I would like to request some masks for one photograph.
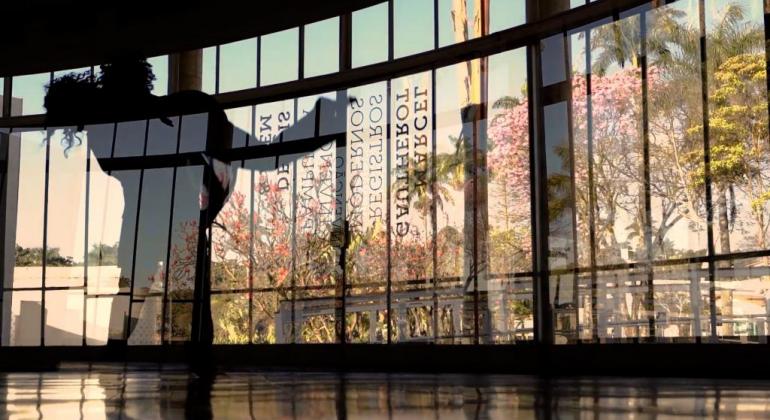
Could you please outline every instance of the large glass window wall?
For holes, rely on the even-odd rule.
[[[5,346],[102,345],[115,338],[131,345],[156,345],[191,340],[196,302],[211,300],[215,344],[359,343],[509,344],[551,338],[557,344],[584,342],[766,342],[770,304],[770,252],[767,223],[770,212],[770,164],[764,11],[761,0],[680,0],[656,7],[646,3],[586,25],[524,41],[514,49],[491,43],[489,53],[311,95],[302,92],[225,110],[234,127],[228,163],[206,161],[208,114],[174,115],[172,127],[157,119],[90,125],[72,137],[73,127],[14,128],[3,131],[5,216],[1,344]],[[211,94],[250,89],[258,96],[262,86],[302,84],[303,79],[355,70],[355,66],[391,65],[403,57],[495,35],[524,22],[524,2],[424,2],[418,7],[394,0],[333,19],[205,50],[204,78]],[[200,224],[210,188],[206,165],[211,165],[230,193],[209,227]],[[402,15],[413,8],[426,22],[412,38]],[[196,278],[210,271],[210,297],[196,294]],[[349,49],[337,48],[336,40],[350,36]],[[379,24],[387,30],[375,35],[365,28]]]

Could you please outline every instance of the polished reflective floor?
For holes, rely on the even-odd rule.
[[[280,372],[230,371],[216,375],[212,380],[204,380],[186,371],[182,366],[132,365],[69,365],[55,372],[33,373],[8,373],[0,375],[0,418],[100,419],[105,418],[134,419],[172,418],[369,419],[502,419],[525,418],[631,418],[652,419],[705,417],[716,418],[766,418],[770,413],[770,382],[668,379],[598,378],[542,379],[533,377],[494,375],[334,373],[322,372]]]

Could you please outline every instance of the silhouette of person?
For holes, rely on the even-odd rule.
[[[236,181],[236,171],[232,162],[241,163],[233,154],[232,141],[234,132],[246,138],[247,133],[241,131],[230,123],[222,107],[214,97],[198,91],[183,91],[159,98],[151,93],[154,77],[151,66],[142,58],[128,57],[115,60],[111,64],[101,66],[101,73],[97,78],[89,72],[80,74],[72,73],[54,79],[48,87],[44,103],[47,111],[45,124],[49,127],[76,127],[65,132],[65,141],[69,143],[68,147],[75,147],[81,143],[78,133],[88,124],[159,118],[166,124],[173,125],[170,116],[207,113],[205,151],[200,152],[203,168],[200,197],[192,324],[192,343],[202,346],[211,346],[214,336],[210,300],[210,234],[212,224],[224,206]],[[300,138],[306,133],[319,134],[323,114],[323,125],[344,133],[348,98],[342,99],[339,94],[335,101],[324,98],[319,99],[312,110],[283,132],[285,136]],[[127,179],[127,171],[114,171],[109,174],[122,185],[125,204],[119,242],[118,257],[121,287],[127,287],[131,279],[132,250],[122,244],[133,243],[133,222],[126,217],[128,207],[137,205],[126,192],[132,180]],[[320,148],[324,142],[317,139],[293,143],[291,148],[283,151],[288,155],[308,153]],[[137,325],[138,317],[128,313],[129,323],[119,336],[111,334],[108,344],[125,345]],[[111,317],[121,317],[124,312],[115,299]],[[96,156],[100,165],[104,166],[108,158]],[[141,308],[134,307],[139,314]]]

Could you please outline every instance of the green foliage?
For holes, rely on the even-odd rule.
[[[758,53],[737,55],[727,59],[714,73],[714,88],[710,97],[709,135],[711,162],[711,174],[713,182],[726,185],[740,182],[745,177],[761,171],[756,162],[756,158],[761,157],[767,150],[765,139],[767,135],[767,115],[765,85],[766,73],[764,55]],[[697,125],[687,130],[690,134],[703,136],[703,125]]]
[[[117,264],[118,249],[119,243],[112,245],[101,244],[94,244],[88,254],[88,264],[91,266],[116,266]]]
[[[33,248],[24,248],[17,244],[16,247],[15,256],[16,266],[21,267],[42,266],[43,258],[43,249],[39,247]],[[61,256],[59,248],[49,248],[46,257],[46,265],[50,267],[74,266],[76,265],[72,258],[70,257]]]
[[[529,252],[531,247],[531,226],[526,226],[516,227],[506,230],[492,230],[489,237],[490,247],[491,273],[504,273],[525,272],[531,270],[531,261]]]
[[[212,296],[212,318],[215,325],[214,331],[215,335],[214,342],[220,344],[243,344],[249,342],[249,332],[248,328],[249,320],[249,312],[248,308],[249,304],[247,296],[243,294],[224,295]]]

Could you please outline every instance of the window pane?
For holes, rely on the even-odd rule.
[[[169,73],[168,64],[168,56],[163,56],[148,58],[147,61],[152,67],[152,71],[156,78],[153,84],[152,94],[159,96],[167,95],[168,91],[168,77]]]
[[[155,295],[146,297],[143,301],[134,301],[131,307],[131,321],[133,328],[128,339],[128,345],[157,345],[161,343],[162,303],[162,297],[157,295],[158,291],[152,291]]]
[[[102,211],[89,212],[89,220],[103,221],[105,227],[110,222],[121,221],[113,226],[119,226],[117,232],[119,236],[117,244],[117,263],[120,273],[118,285],[122,293],[130,291],[130,285],[134,256],[135,229],[137,220],[137,210],[139,193],[140,171],[136,170],[129,171],[116,171],[109,174],[119,182],[122,192],[123,205],[121,219],[117,219],[115,211],[120,207],[106,206]],[[102,244],[109,245],[115,230],[110,226],[102,231]],[[109,181],[106,186],[105,200],[109,194],[109,199],[117,200],[113,194],[114,188],[115,184]],[[101,265],[109,265],[109,261],[104,261],[105,256],[109,259],[109,249],[102,249],[102,259]],[[111,280],[108,276],[107,281]]]
[[[200,216],[199,198],[203,179],[203,168],[199,166],[181,167],[177,169],[174,197],[173,214],[171,239],[171,254],[169,267],[168,294],[170,300],[187,299],[192,298],[194,285],[198,247],[198,227]]]
[[[288,128],[294,123],[295,107],[295,100],[285,100],[283,101],[256,105],[254,124],[255,124],[254,130],[255,134],[249,145],[267,144],[281,141],[280,140],[281,133]]]
[[[546,170],[548,193],[549,230],[548,234],[549,256],[549,270],[567,270],[574,267],[576,248],[575,238],[573,180],[572,163],[568,122],[569,107],[565,101],[544,107]],[[574,273],[558,272],[552,275],[549,281],[554,308],[559,310],[554,315],[557,343],[565,343],[574,338],[576,332],[577,322],[576,304],[578,300],[577,279]]]
[[[574,198],[572,190],[572,167],[567,119],[568,107],[566,103],[562,102],[552,105],[546,106],[544,110],[544,118],[547,122],[545,130],[548,183],[549,187],[549,230],[550,268],[554,270],[570,268],[574,267],[575,260],[574,255],[575,251],[574,226]]]
[[[9,317],[4,316],[3,325],[2,344],[5,346],[40,346],[41,340],[42,303],[41,298],[42,295],[40,291],[14,291],[4,293],[3,301],[4,305],[10,305]]]
[[[111,310],[114,297],[90,297],[86,299],[86,345],[106,345],[109,335],[111,322],[116,322],[111,319]]]
[[[293,236],[293,221],[295,210],[294,167],[290,159],[282,157],[278,160],[270,158],[246,163],[246,167],[255,169],[254,220],[254,241],[253,245],[254,271],[254,287],[261,289],[271,288],[277,292],[254,292],[255,311],[254,320],[257,329],[254,341],[285,343],[293,341],[291,320],[293,316],[291,301],[293,256],[292,240]],[[282,329],[280,320],[288,320],[287,329]]]
[[[225,110],[228,120],[234,125],[232,145],[233,148],[244,147],[248,144],[249,137],[253,135],[253,118],[254,106],[246,106],[248,107],[234,108]]]
[[[249,272],[251,233],[251,194],[253,186],[252,171],[240,168],[233,174],[237,177],[231,180],[234,184],[234,189],[218,216],[212,228],[212,246],[211,287],[215,290],[222,290],[245,289],[249,287]]]
[[[134,187],[139,179],[118,171],[112,176],[102,170],[96,157],[92,154],[90,158],[89,184],[88,256],[88,294],[114,294],[118,292],[122,265],[119,265],[118,256],[122,254],[120,242],[124,223],[128,229],[130,213],[135,210],[135,204],[128,203],[124,200],[135,200],[138,189]],[[89,145],[92,141],[99,141],[92,131],[89,134]],[[122,180],[128,183],[125,187],[121,184]],[[133,237],[133,227],[128,237]],[[124,214],[124,209],[129,211],[129,214]],[[133,216],[135,221],[135,212]]]
[[[21,115],[44,114],[45,110],[44,105],[45,87],[50,81],[50,72],[30,75],[16,76],[12,78],[12,94],[14,98],[18,98],[18,102],[12,104],[12,116]]]
[[[431,73],[422,73],[393,80],[391,84],[391,131],[394,135],[391,156],[392,185],[391,190],[391,249],[394,320],[396,324],[391,337],[393,341],[418,340],[431,340],[434,335],[434,310],[432,302],[424,298],[430,296],[431,282],[433,275],[433,230],[430,206],[431,195],[428,186],[432,155]],[[424,296],[414,297],[405,290],[424,290]]]
[[[532,281],[530,277],[517,277],[516,273],[532,272],[532,251],[531,186],[528,108],[526,89],[526,51],[522,48],[489,57],[489,75],[488,136],[486,149],[480,146],[481,158],[486,157],[487,169],[487,234],[482,236],[488,243],[491,332],[493,342],[510,342],[532,338],[533,317],[532,294]]]
[[[320,134],[319,129],[323,119],[320,115],[320,109],[322,106],[322,101],[327,99],[334,98],[334,94],[326,94],[322,95],[313,95],[296,99],[295,101],[297,120],[288,128],[282,133],[281,141],[288,141],[311,138]],[[315,115],[319,116],[318,120]]]
[[[647,284],[650,280],[651,276],[647,268],[634,269],[598,271],[596,275],[596,294],[597,310],[596,329],[599,340],[617,341],[628,338],[649,337],[650,333],[650,317],[652,313],[646,309]],[[584,338],[590,338],[593,321],[588,310],[581,310]],[[584,308],[590,308],[591,295],[584,293],[579,297]],[[581,284],[588,285],[591,280],[591,273],[586,273],[581,278]]]
[[[519,341],[534,341],[534,315],[533,282],[531,277],[518,276],[514,277],[510,276],[500,277],[492,275],[487,298],[489,309],[488,314],[482,313],[482,316],[489,316],[491,336],[488,343],[510,344]]]
[[[572,75],[573,157],[575,181],[578,264],[589,267],[592,261],[601,266],[647,259],[646,229],[644,174],[644,146],[642,118],[642,77],[638,59],[641,49],[638,41],[618,41],[614,33],[629,33],[631,39],[640,39],[639,16],[633,16],[613,23],[596,27],[589,32],[572,36],[573,57],[578,54],[580,69]],[[586,46],[588,36],[592,45]],[[586,73],[590,74],[591,80],[586,80]]]
[[[211,296],[212,316],[214,323],[214,344],[245,344],[250,341],[249,330],[249,303],[248,294],[219,294]]]
[[[388,155],[389,141],[387,137],[388,117],[388,104],[387,83],[379,83],[350,89],[350,95],[356,99],[350,103],[348,110],[346,185],[346,209],[352,245],[347,250],[347,283],[349,288],[346,308],[348,341],[356,343],[381,343],[387,341],[387,307],[385,286],[388,274],[387,217],[388,185],[389,180]]]
[[[202,113],[203,114],[186,115],[182,117],[179,151],[179,153],[196,152],[206,150],[208,122],[208,114]]]
[[[732,252],[769,249],[768,224],[770,217],[770,147],[768,143],[767,82],[764,60],[765,56],[763,2],[759,0],[733,0],[728,2],[706,2],[706,43],[708,62],[711,177],[714,212],[714,246],[717,253],[726,254]]]
[[[139,212],[139,223],[136,235],[136,255],[134,259],[132,290],[131,325],[128,331],[128,344],[134,345],[159,344],[163,294],[166,279],[168,227],[171,208],[171,191],[173,171],[171,168],[145,170],[142,182],[141,205]]]
[[[473,181],[474,163],[474,146],[480,139],[473,120],[478,110],[473,102],[480,92],[478,61],[441,68],[436,70],[435,141],[435,176],[436,182],[435,191],[429,196],[435,206],[436,239],[436,283],[433,290],[439,290],[439,297],[433,299],[439,319],[437,323],[437,335],[443,342],[456,343],[469,342],[462,337],[474,337],[474,322],[454,322],[454,318],[471,319],[475,316],[475,299],[464,302],[465,293],[474,291],[475,283],[466,284],[465,279],[474,279],[473,267],[475,231],[474,224],[482,221],[481,217],[476,218],[474,207],[474,191],[479,185]],[[483,274],[478,278],[483,282]],[[479,203],[484,201],[479,196]]]
[[[526,0],[490,0],[489,23],[489,32],[492,33],[526,23]]]
[[[55,291],[46,291],[45,302],[45,313],[46,317],[45,334],[45,346],[81,346],[83,338],[84,295],[82,290],[57,290]]]
[[[145,143],[145,139],[147,132],[147,121],[144,120],[140,121],[135,121],[118,123],[115,141],[113,157],[121,157],[142,156],[144,153]]]
[[[85,137],[87,137],[87,143],[91,154],[97,158],[107,158],[111,157],[115,132],[115,124],[102,124],[98,125],[85,126]]]
[[[163,155],[174,154],[177,148],[179,117],[170,118],[172,126],[170,126],[158,119],[153,119],[149,121],[146,155]]]
[[[296,173],[296,212],[294,218],[295,229],[294,251],[295,258],[294,281],[299,291],[295,301],[295,318],[304,319],[306,324],[300,326],[298,342],[327,343],[336,341],[334,318],[336,273],[338,265],[338,250],[331,242],[335,220],[336,156],[336,149],[334,143],[329,143],[312,153],[300,156],[291,156]]]
[[[519,49],[489,57],[489,123],[487,162],[489,174],[488,194],[490,265],[491,273],[498,274],[532,271],[531,239],[531,202],[529,161],[530,157],[528,107],[526,92],[526,51]]]
[[[253,311],[253,342],[257,344],[291,343],[291,302],[289,296],[291,291],[285,290],[278,291],[255,291],[253,295],[253,301],[252,305]]]
[[[439,47],[445,46],[466,41],[472,39],[482,36],[482,0],[466,0],[462,1],[448,0],[439,0],[438,5],[439,39]]]
[[[388,3],[384,2],[383,3],[353,12],[352,17],[352,67],[355,68],[388,60]]]
[[[84,133],[75,133],[72,128],[49,130],[50,140],[48,199],[48,219],[46,261],[46,276],[45,283],[47,287],[66,286],[82,286],[84,282],[84,269],[86,218],[86,163],[88,152],[87,140]],[[83,140],[78,140],[76,135]]]
[[[677,45],[680,41],[677,35],[665,30],[673,25],[681,30],[699,34],[697,3],[676,2],[646,13],[647,33],[657,34],[661,38],[655,41],[671,47],[672,54],[650,52],[648,71],[650,142],[649,146],[653,244],[653,259],[661,259],[705,255],[707,251],[707,239],[704,170],[703,133],[696,128],[701,126],[703,118],[701,96],[700,67],[690,65],[695,56],[699,62],[700,47],[697,38],[688,37],[681,46]]]
[[[654,279],[654,306],[655,336],[660,340],[683,338],[705,337],[709,335],[710,327],[709,316],[709,304],[708,271],[707,264],[695,264],[655,267],[653,271]],[[646,293],[646,288],[642,287],[639,294]],[[644,335],[644,327],[640,330]]]
[[[15,192],[11,190],[15,183],[17,197],[16,208],[10,207],[7,216],[9,233],[15,236],[16,255],[13,276],[5,279],[5,288],[40,287],[42,280],[43,239],[45,198],[45,170],[47,135],[46,131],[29,131],[10,135],[11,164],[16,160],[13,156],[18,156],[18,168],[9,169],[9,195]],[[19,177],[15,180],[11,179],[14,175]],[[15,231],[10,228],[15,225]]]
[[[433,0],[394,0],[393,4],[394,10],[394,57],[398,58],[434,49],[434,35]]]
[[[304,41],[305,41],[304,52],[304,77],[311,77],[336,72],[339,70],[339,47],[340,43],[339,34],[339,16],[305,26]]]
[[[185,303],[169,302],[167,305],[167,323],[166,332],[167,336],[164,338],[169,342],[183,342],[191,340],[191,331],[193,307],[193,303]]]
[[[767,257],[718,262],[715,285],[716,291],[715,314],[711,317],[718,320],[717,327],[717,335],[722,339],[728,342],[742,336],[766,336],[768,332],[768,312],[770,306],[770,264]]]
[[[283,141],[295,140],[334,134],[341,134],[345,132],[345,118],[348,101],[347,91],[340,91],[298,98],[296,102],[299,120],[283,133]]]
[[[540,41],[541,47],[542,83],[544,87],[565,81],[567,76],[566,65],[565,46],[564,35],[558,34]]]
[[[298,76],[299,57],[299,30],[296,28],[291,29],[267,35],[261,37],[260,70],[260,84],[262,86],[296,80]]]
[[[141,203],[136,241],[136,254],[134,265],[133,289],[135,298],[158,291],[162,292],[164,287],[167,249],[168,224],[170,216],[171,204],[170,200],[172,185],[173,169],[169,168],[145,170],[142,183]]]
[[[253,38],[222,45],[220,46],[219,55],[220,64],[219,69],[219,93],[246,89],[256,87],[257,83],[257,38]]]
[[[201,91],[209,94],[216,94],[216,75],[217,47],[204,48],[202,54],[202,82]]]

